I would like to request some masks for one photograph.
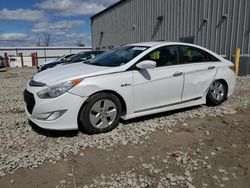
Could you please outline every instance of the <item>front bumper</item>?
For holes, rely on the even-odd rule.
[[[27,103],[25,109],[27,117],[40,128],[51,130],[77,130],[78,128],[78,114],[82,105],[87,98],[85,98],[69,93],[68,92],[56,98],[50,99],[40,99],[34,91],[33,92],[27,88],[26,90],[27,90],[34,95],[35,103],[34,107],[32,111],[27,109]],[[58,118],[54,120],[42,120],[38,118],[42,115],[41,114],[53,112],[58,111],[62,111],[60,110],[66,111],[63,115]]]

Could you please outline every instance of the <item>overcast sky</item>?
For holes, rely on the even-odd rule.
[[[119,0],[0,0],[0,46],[36,46],[40,41],[40,45],[44,40],[44,34],[50,34],[50,46],[57,46],[66,45],[69,46],[76,45],[79,43],[83,43],[89,47],[91,44],[90,17],[118,1]]]

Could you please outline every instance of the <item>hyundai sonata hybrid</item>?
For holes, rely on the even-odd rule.
[[[53,130],[74,130],[79,128],[89,134],[93,134],[107,132],[113,129],[118,125],[120,118],[127,120],[133,118],[146,115],[203,104],[218,105],[225,101],[233,92],[235,84],[235,80],[234,67],[233,63],[210,51],[204,48],[194,45],[182,43],[152,42],[127,45],[110,50],[89,61],[58,67],[36,74],[28,83],[24,93],[24,97],[26,104],[26,112],[29,119],[41,128]]]

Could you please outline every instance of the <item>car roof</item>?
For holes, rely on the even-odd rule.
[[[129,44],[126,46],[135,46],[150,47],[148,48],[153,47],[160,47],[170,45],[180,45],[192,47],[198,48],[213,54],[214,55],[219,55],[217,54],[216,54],[210,50],[198,45],[193,44],[189,43],[177,42],[144,42],[140,43]]]
[[[105,51],[86,51],[77,53],[78,54],[93,53],[101,53]]]
[[[167,42],[140,42],[142,43],[138,43],[128,44],[128,46],[138,46],[151,47],[157,45],[166,43],[167,44],[169,43]]]
[[[140,43],[129,44],[126,46],[135,46],[152,47],[157,47],[155,48],[169,45],[181,45],[185,46],[194,47],[205,51],[211,54],[217,58],[221,60],[223,59],[224,60],[221,56],[210,50],[201,46],[189,43],[177,42],[144,42]]]
[[[139,46],[150,47],[157,46],[172,45],[183,45],[197,47],[201,48],[202,47],[194,44],[179,42],[143,42],[141,43],[136,43],[126,45],[128,46]]]

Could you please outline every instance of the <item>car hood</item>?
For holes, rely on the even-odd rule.
[[[47,61],[43,63],[41,63],[37,66],[43,66],[47,64],[59,61],[61,60],[53,60],[51,61]]]
[[[66,62],[62,60],[55,60],[57,61],[52,61],[41,66],[48,66],[48,67],[59,64],[64,63]]]
[[[73,63],[75,64],[64,65],[66,66],[54,67],[56,68],[46,70],[36,74],[33,78],[34,81],[39,82],[45,83],[45,84],[50,86],[74,79],[82,77],[86,77],[95,76],[102,74],[106,74],[116,72],[118,68],[114,67],[107,67],[90,65],[82,63]]]

